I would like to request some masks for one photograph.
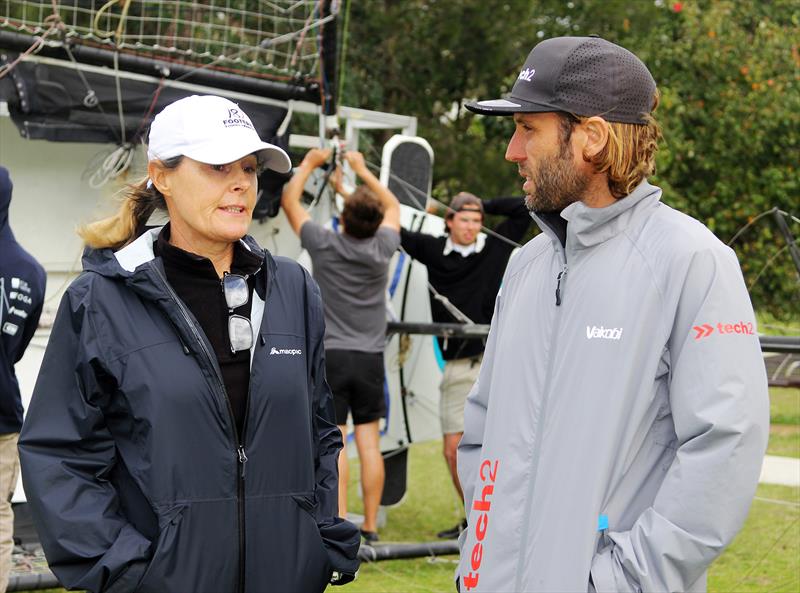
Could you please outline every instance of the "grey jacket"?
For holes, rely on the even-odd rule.
[[[628,197],[599,210],[575,202],[561,213],[568,223],[565,249],[545,222],[534,216],[545,232],[528,243],[510,262],[496,306],[480,377],[467,398],[465,431],[457,453],[470,527],[461,536],[460,591],[704,591],[707,568],[742,526],[755,491],[768,436],[768,391],[752,308],[735,255],[702,224],[660,203],[661,190],[643,181]]]

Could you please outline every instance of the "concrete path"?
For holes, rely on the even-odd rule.
[[[766,455],[762,467],[760,478],[761,483],[775,484],[796,487],[800,487],[800,458],[794,458]]]

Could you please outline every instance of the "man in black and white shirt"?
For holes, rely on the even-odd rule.
[[[426,266],[430,285],[459,311],[456,315],[431,294],[431,310],[433,322],[448,323],[469,321],[479,324],[490,324],[495,301],[506,265],[516,243],[523,238],[532,221],[522,197],[496,199],[484,201],[470,193],[462,192],[453,197],[445,217],[446,236],[436,237],[423,233],[401,230],[402,247],[410,256]],[[478,375],[484,344],[482,339],[439,338],[438,342],[445,362],[444,373],[441,385],[440,413],[443,436],[443,452],[455,487],[460,497],[463,498],[456,467],[456,449],[464,429],[463,418],[465,400]],[[505,216],[490,235],[480,233],[485,214]],[[465,519],[454,527],[436,534],[442,538],[456,538],[466,525]]]

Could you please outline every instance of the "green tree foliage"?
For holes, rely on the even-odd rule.
[[[657,53],[651,50],[654,75],[661,83],[663,99],[660,112],[665,138],[659,160],[659,179],[665,189],[666,201],[706,223],[724,241],[730,241],[741,226],[775,206],[800,218],[800,186],[797,167],[800,136],[800,57],[798,51],[800,8],[796,2],[728,2],[688,4],[681,12],[671,16],[658,33],[664,46]],[[770,217],[761,220],[734,243],[755,306],[786,317],[800,317],[800,283],[784,239],[778,232],[774,222]],[[800,236],[800,225],[789,223],[795,235]]]
[[[509,91],[530,48],[541,39],[553,36],[598,34],[630,49],[648,63],[663,97],[656,113],[664,132],[655,182],[664,188],[664,201],[703,221],[724,241],[729,241],[742,226],[773,206],[800,218],[800,192],[797,167],[800,130],[800,5],[794,0],[697,0],[684,2],[609,0],[509,0],[501,3],[478,0],[351,0],[342,103],[413,115],[419,118],[419,133],[430,141],[435,151],[434,194],[443,200],[462,188],[484,196],[520,193],[520,181],[515,167],[502,159],[512,129],[508,118],[478,118],[463,110],[465,100],[494,97]],[[763,217],[734,242],[755,306],[781,317],[800,317],[800,284],[784,241],[769,217]],[[800,225],[790,222],[793,232],[800,236]]]

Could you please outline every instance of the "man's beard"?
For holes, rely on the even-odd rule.
[[[533,188],[530,194],[526,195],[525,202],[528,209],[536,213],[559,213],[567,206],[575,202],[582,200],[589,185],[589,176],[577,170],[572,161],[568,146],[562,146],[559,154],[545,157],[540,161],[532,178]]]

